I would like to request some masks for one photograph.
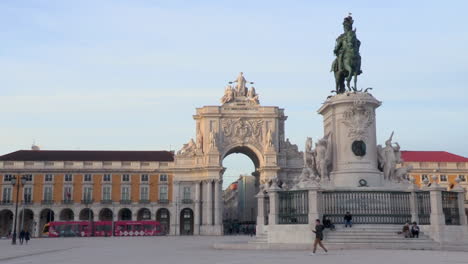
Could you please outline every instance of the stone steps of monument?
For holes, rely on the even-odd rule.
[[[399,234],[377,233],[360,233],[362,234],[354,233],[350,233],[346,234],[340,233],[342,234],[332,233],[327,233],[326,235],[325,233],[325,238],[329,239],[334,238],[352,238],[356,237],[367,238],[373,238],[377,239],[382,238],[404,238],[403,236]],[[428,239],[429,237],[423,234],[419,234],[419,238],[423,238]]]
[[[267,243],[268,241],[268,234],[266,231],[265,233],[259,234],[256,235],[254,239],[248,242],[249,243]]]

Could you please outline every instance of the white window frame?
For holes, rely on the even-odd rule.
[[[44,185],[43,188],[43,200],[46,201],[53,201],[53,190],[54,192],[53,187],[52,185]],[[48,197],[46,196],[47,192],[45,191],[48,189],[50,189],[50,197]]]
[[[131,182],[131,178],[130,176],[132,175],[128,174],[122,174],[121,182],[125,183],[129,183]],[[128,180],[124,180],[127,176],[128,178]]]
[[[48,173],[44,175],[44,183],[53,183],[54,181],[54,175],[52,174]],[[48,180],[48,176],[50,176],[50,180]]]
[[[13,189],[12,186],[3,186],[2,191],[2,202],[13,202],[12,198],[13,196],[12,191],[13,193]],[[5,194],[7,189],[10,191],[8,191],[9,197],[9,199],[3,199],[5,198]]]
[[[467,182],[467,178],[466,175],[460,174],[459,176],[458,174],[458,178],[460,179],[460,182]]]
[[[23,174],[22,176],[26,178],[26,183],[33,183],[34,181],[34,179],[33,174]]]
[[[184,186],[183,189],[183,199],[191,199],[191,187],[189,186]],[[188,192],[185,191],[188,190]],[[188,197],[187,195],[188,193]]]
[[[63,192],[62,196],[64,201],[73,201],[73,190],[74,190],[72,185],[64,185],[63,188]],[[66,189],[69,188],[70,188],[70,198],[66,197]]]
[[[163,183],[167,183],[168,181],[168,174],[160,174],[159,177],[159,182]]]
[[[93,175],[89,173],[85,173],[87,174],[84,174],[83,178],[83,182],[86,183],[92,183],[93,181]],[[89,180],[87,179],[89,176]]]
[[[67,174],[65,174],[64,177],[64,182],[69,183],[73,183],[73,180],[74,176],[73,178],[74,175],[69,173]],[[69,176],[71,180],[69,181],[67,180],[67,176]]]
[[[168,186],[166,185],[163,185],[159,186],[159,200],[168,200]],[[165,189],[165,192],[163,192],[162,193],[162,189]],[[162,196],[163,193],[165,194],[165,197]]]
[[[92,201],[93,199],[93,193],[94,191],[93,186],[89,185],[85,185],[87,186],[83,186],[83,190],[82,194],[83,194],[82,200],[87,201]],[[88,198],[86,194],[89,193],[90,193],[89,198],[90,199],[86,199]],[[91,190],[90,192],[86,190]]]
[[[102,186],[102,191],[101,189],[102,195],[102,200],[107,201],[111,201],[112,199],[112,186],[110,184],[106,184]],[[109,188],[109,195],[108,199],[106,199],[105,194],[105,188]]]
[[[140,177],[140,182],[143,183],[148,183],[149,181],[149,174],[141,174]],[[146,180],[142,179],[144,178],[145,175]]]
[[[150,189],[148,185],[143,185],[141,186],[140,187],[140,200],[149,200],[150,194]],[[144,199],[143,195],[142,197],[143,191],[141,190],[146,189],[146,196]]]
[[[442,174],[440,175],[439,176],[439,181],[442,182],[448,182],[448,176],[446,174]],[[444,176],[445,180],[442,179]]]
[[[123,185],[125,186],[121,186],[121,200],[126,201],[130,201],[131,199],[131,187],[128,185]],[[127,193],[128,194],[128,198],[127,196],[125,200],[124,198],[124,193]],[[128,188],[128,192],[124,192],[125,187],[127,190]]]
[[[34,190],[33,186],[31,186],[27,185],[29,186],[24,186],[23,191],[23,201],[26,202],[32,203],[33,201],[33,190]],[[30,190],[29,194],[30,196],[28,201],[26,201],[25,197],[26,193],[25,189],[29,189]]]
[[[3,178],[3,182],[5,183],[9,182],[7,183],[10,183],[12,178],[13,178],[14,175],[12,174],[4,174]]]
[[[421,181],[424,181],[425,179],[429,180],[429,176],[426,174],[422,174],[421,177]]]
[[[107,173],[103,175],[103,179],[102,182],[107,183],[111,183],[112,181],[112,174],[109,174]],[[109,180],[107,181],[105,180],[106,176],[109,176]]]

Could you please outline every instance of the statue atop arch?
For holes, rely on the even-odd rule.
[[[346,92],[346,88],[350,91],[357,91],[357,76],[361,74],[361,57],[359,51],[361,43],[356,36],[356,29],[353,30],[352,26],[354,21],[350,13],[346,18],[345,16],[343,23],[344,33],[339,36],[336,40],[334,51],[333,51],[336,57],[332,64],[331,71],[334,72],[336,85],[336,92],[337,94]],[[354,76],[354,87],[349,84]],[[345,86],[345,80],[346,82],[346,87]]]
[[[225,87],[225,91],[223,96],[221,99],[221,103],[223,104],[235,102],[244,102],[255,105],[259,105],[259,97],[255,90],[253,86],[249,88],[245,84],[254,84],[254,82],[248,82],[243,75],[243,72],[240,72],[237,78],[233,81],[229,82],[229,84]],[[236,83],[235,88],[231,85]]]

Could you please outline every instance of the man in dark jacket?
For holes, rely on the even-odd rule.
[[[313,246],[313,252],[310,254],[314,256],[318,245],[322,248],[323,248],[325,252],[329,252],[328,251],[324,246],[322,243],[323,237],[323,230],[326,228],[321,224],[319,219],[317,219],[316,222],[315,230],[313,231],[315,234],[315,238]]]
[[[21,246],[23,243],[25,235],[25,231],[23,230],[22,229],[19,235],[19,239]]]
[[[24,236],[24,238],[26,242],[27,245],[28,243],[28,242],[30,239],[30,234],[28,230],[26,230]]]
[[[351,216],[350,212],[346,212],[345,217],[344,215],[345,225],[345,229],[349,224],[349,227],[352,227],[352,214]]]

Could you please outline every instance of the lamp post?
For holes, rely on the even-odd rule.
[[[18,212],[19,196],[20,185],[23,186],[26,182],[27,179],[24,175],[19,178],[19,176],[13,176],[11,180],[12,185],[15,187],[16,184],[16,199],[15,210],[14,229],[12,239],[12,245],[16,245],[17,229],[17,221],[18,215],[17,217]]]

